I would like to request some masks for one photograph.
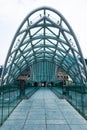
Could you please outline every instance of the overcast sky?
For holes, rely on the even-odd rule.
[[[5,61],[6,57],[7,54],[12,40],[16,31],[20,24],[26,16],[28,14],[34,9],[39,7],[42,6],[49,6],[54,8],[58,10],[67,20],[73,29],[79,42],[84,58],[87,58],[87,0],[0,0],[0,66],[1,64],[3,65]]]

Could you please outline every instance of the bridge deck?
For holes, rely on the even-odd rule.
[[[47,88],[40,88],[30,99],[26,99],[21,102],[9,117],[7,120],[0,129],[1,130],[19,130],[17,129],[24,130],[87,130],[87,122],[72,106],[64,99],[59,99],[52,91]]]

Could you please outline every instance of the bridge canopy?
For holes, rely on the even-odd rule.
[[[72,79],[75,83],[85,83],[86,81],[86,67],[80,47],[77,39],[71,27],[67,21],[61,13],[54,9],[49,7],[40,7],[42,8],[38,8],[27,15],[23,21],[20,25],[13,39],[10,47],[8,53],[5,63],[2,76],[2,84],[14,83],[22,73],[26,71],[30,71],[30,80],[41,81],[39,80],[45,81],[43,80],[53,81],[57,80],[57,70],[58,68],[62,68]],[[42,69],[43,70],[45,71],[43,73]],[[49,77],[48,79],[46,78]]]

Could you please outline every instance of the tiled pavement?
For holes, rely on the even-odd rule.
[[[30,99],[26,99],[21,102],[13,112],[7,120],[0,129],[1,130],[87,130],[87,122],[72,106],[64,99],[58,99],[54,93],[50,90],[47,88],[40,88]]]

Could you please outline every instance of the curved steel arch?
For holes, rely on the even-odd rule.
[[[23,21],[19,27],[14,37],[9,50],[8,53],[5,63],[2,78],[2,84],[13,83],[18,77],[21,73],[23,71],[32,66],[32,64],[42,61],[47,61],[55,63],[58,67],[60,67],[65,70],[68,75],[72,78],[74,82],[81,83],[85,83],[86,81],[86,76],[87,72],[86,67],[81,50],[77,39],[71,27],[65,18],[59,12],[52,8],[48,7],[41,7],[31,12]]]

